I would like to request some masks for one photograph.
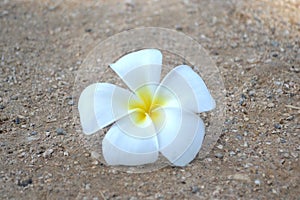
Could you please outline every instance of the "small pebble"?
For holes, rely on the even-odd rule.
[[[274,84],[278,86],[281,86],[283,83],[279,81],[274,81]]]
[[[46,131],[46,136],[49,137],[50,135],[50,131]]]
[[[192,186],[191,190],[192,188],[192,193],[197,193],[199,191],[199,187],[197,186]]]
[[[91,163],[94,165],[98,165],[99,163],[99,161],[95,160]]]
[[[61,128],[57,128],[56,131],[57,135],[65,135],[65,131]]]
[[[267,180],[267,184],[270,185],[272,185],[273,181],[272,183],[272,180]]]
[[[300,68],[297,68],[293,66],[290,68],[291,73],[292,72],[300,73],[298,72],[300,72]]]
[[[257,179],[254,181],[255,185],[260,185],[261,184],[260,180]]]
[[[291,154],[294,158],[298,158],[298,153],[294,152],[291,153]]]
[[[91,188],[90,185],[91,184],[86,184],[85,189],[88,190]]]
[[[44,159],[45,158],[51,155],[54,151],[53,149],[50,149],[46,150],[43,154]]]
[[[251,58],[247,59],[247,61],[249,64],[253,64],[258,62],[258,59],[256,58]]]
[[[26,152],[23,152],[19,155],[18,156],[19,158],[23,158],[26,154]]]
[[[279,45],[280,44],[276,41],[271,41],[271,45],[275,47],[278,47]]]
[[[125,0],[125,5],[133,8],[134,6],[135,8],[135,2],[132,0]]]
[[[236,137],[238,140],[242,140],[243,138],[241,135],[237,134]]]
[[[32,131],[31,134],[32,135],[37,135],[37,132],[36,131]]]
[[[6,10],[5,10],[1,12],[0,13],[0,17],[2,17],[9,14],[10,13]]]
[[[72,106],[73,104],[74,106],[74,100],[70,100],[68,103],[68,105]]]
[[[278,57],[279,53],[277,52],[272,52],[270,55],[273,57]]]
[[[285,153],[282,155],[286,158],[289,158],[289,153]]]
[[[244,166],[244,168],[248,168],[253,166],[253,164],[251,163],[246,163]]]
[[[234,62],[238,62],[242,61],[242,59],[238,57],[235,57],[234,60]]]
[[[276,106],[275,105],[274,103],[271,103],[267,104],[267,106],[268,108],[272,108]]]
[[[223,154],[219,153],[217,153],[216,152],[215,157],[221,159],[223,158]]]
[[[283,35],[288,36],[290,33],[290,31],[288,30],[284,30],[283,33]]]
[[[32,178],[28,178],[30,179],[27,179],[18,183],[19,186],[25,187],[29,185],[30,184],[32,184],[33,180],[32,182]]]
[[[18,100],[18,95],[13,95],[13,97],[12,95],[10,99],[13,100]]]
[[[239,101],[239,105],[245,105],[244,102],[247,98],[245,94],[241,94],[240,100]]]
[[[254,91],[256,90],[250,90],[248,93],[249,96],[254,96],[256,92]]]
[[[280,142],[282,143],[286,143],[286,140],[284,138],[280,138]]]
[[[96,159],[100,158],[101,155],[98,153],[94,151],[91,152],[91,157]]]
[[[17,124],[20,124],[20,118],[18,116],[15,120],[16,125]]]
[[[278,123],[274,124],[274,128],[279,129],[280,129],[282,128],[281,124],[276,124]]]
[[[247,117],[245,117],[244,120],[246,122],[248,122],[250,119]]]
[[[235,42],[231,42],[230,45],[232,48],[235,48],[239,45]]]
[[[35,136],[29,136],[28,138],[27,136],[27,141],[31,142],[32,141],[38,140],[39,138]]]
[[[290,115],[292,116],[289,116],[285,119],[288,121],[290,121],[294,119],[294,116]]]
[[[4,105],[0,105],[0,109],[2,110],[6,107]]]
[[[182,31],[183,29],[183,27],[182,26],[177,24],[176,26],[175,24],[175,29],[178,31]]]

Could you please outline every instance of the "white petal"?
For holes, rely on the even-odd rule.
[[[114,63],[109,66],[122,78],[122,79],[132,91],[134,91],[145,84],[159,83],[160,79],[162,60],[162,55],[160,51],[155,49],[147,49],[141,50],[136,52],[130,53],[122,57]]]
[[[132,93],[129,91],[108,83],[98,83],[88,86],[81,94],[79,100],[78,107],[80,116],[80,120],[85,134],[91,134],[104,127],[112,123],[122,117],[128,115],[128,101]]]
[[[205,129],[203,121],[199,118],[199,121],[198,128],[195,132],[194,138],[191,145],[190,143],[190,145],[179,158],[173,161],[173,164],[176,166],[185,166],[193,160],[197,155],[201,148],[205,133]]]
[[[86,134],[91,134],[101,129],[102,128],[98,125],[96,117],[94,111],[94,95],[97,84],[93,84],[84,89],[80,96],[78,104],[78,108],[80,116],[81,126],[82,124],[83,132]]]
[[[160,108],[155,110],[156,117],[152,119],[154,123],[157,128],[157,135],[159,147],[160,151],[161,150],[165,148],[171,144],[176,138],[180,129],[182,122],[182,112],[180,109],[174,108]]]
[[[176,109],[164,109],[166,117],[166,121],[164,126],[158,135],[158,139],[160,148],[160,152],[172,163],[177,166],[185,166],[195,158],[201,147],[202,143],[205,133],[205,128],[202,120],[196,115],[194,113],[183,111]]]
[[[133,137],[137,139],[144,139],[151,138],[156,136],[156,131],[155,126],[151,119],[148,115],[143,112],[134,111],[134,112],[116,121],[116,125],[121,129],[123,133],[129,136]],[[142,117],[139,115],[143,115]]]
[[[161,84],[170,90],[177,95],[181,104],[182,108],[197,113],[211,110],[215,108],[215,102],[207,88],[204,82],[199,75],[194,72],[189,66],[185,65],[180,65],[175,68],[170,72],[166,76],[163,80]]]
[[[124,133],[122,129],[120,129],[118,125],[114,124],[105,136],[102,142],[102,149],[105,161],[110,165],[126,165],[130,166],[137,165],[141,165],[149,163],[152,163],[156,161],[158,157],[158,149],[157,138],[155,137],[144,139],[132,137]]]

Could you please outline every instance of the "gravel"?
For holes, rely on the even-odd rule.
[[[0,2],[0,147],[0,199],[179,199],[299,199],[299,129],[299,85],[300,53],[299,34],[300,26],[299,3],[293,0],[213,1],[127,1],[86,1],[83,5],[79,0],[67,1],[24,1],[13,0]],[[116,168],[106,166],[99,153],[89,149],[81,129],[73,118],[76,114],[76,94],[73,94],[77,71],[89,52],[96,44],[121,31],[133,28],[155,26],[176,29],[201,43],[218,67],[224,81],[226,92],[224,103],[226,107],[226,123],[224,123],[222,135],[212,150],[204,159],[197,158],[185,168],[167,167],[145,173],[127,173]],[[105,75],[114,80],[115,74],[108,71]],[[115,44],[103,51],[114,51]],[[95,74],[100,82],[101,77]],[[182,44],[178,40],[176,45]]]

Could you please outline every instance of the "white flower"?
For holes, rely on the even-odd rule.
[[[215,101],[211,96],[204,82],[189,66],[183,65],[178,66],[169,72],[160,83],[161,70],[162,64],[162,55],[160,51],[155,49],[145,49],[125,55],[116,62],[110,66],[126,84],[131,91],[122,88],[109,83],[96,83],[85,88],[80,97],[78,107],[80,115],[80,120],[85,134],[91,134],[113,123],[114,123],[106,134],[102,142],[102,150],[105,161],[110,165],[140,165],[155,162],[160,151],[173,165],[180,166],[184,166],[193,160],[199,151],[205,134],[205,127],[203,122],[196,113],[212,110],[215,106]]]

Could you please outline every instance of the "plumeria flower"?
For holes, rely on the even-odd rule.
[[[169,160],[174,166],[185,166],[195,158],[201,147],[205,132],[205,125],[197,113],[213,110],[215,106],[215,102],[208,90],[203,80],[188,65],[181,65],[176,67],[167,74],[160,83],[162,63],[162,55],[160,51],[155,49],[145,49],[125,55],[110,66],[125,83],[130,90],[108,83],[96,83],[89,86],[83,90],[79,99],[78,109],[79,109],[81,125],[85,134],[92,134],[105,127],[112,125],[104,137],[102,144],[102,151],[104,158],[108,165],[126,165],[130,166],[147,164],[155,162],[158,158],[159,152]]]

